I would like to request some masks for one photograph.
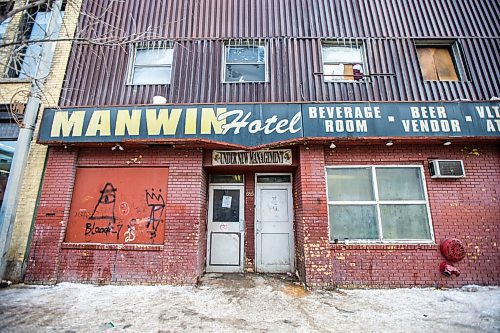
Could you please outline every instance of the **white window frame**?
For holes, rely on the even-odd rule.
[[[225,43],[222,47],[222,67],[221,69],[222,83],[234,84],[255,83],[269,83],[269,72],[268,49],[268,43],[263,42],[259,40],[260,41],[252,41],[240,42],[233,44],[230,42]],[[226,60],[228,47],[253,47],[251,46],[264,47],[264,67],[265,77],[263,81],[226,81],[226,69],[228,64]],[[229,65],[261,65],[261,63],[250,63],[229,63]]]
[[[126,85],[136,86],[151,85],[167,85],[171,84],[173,80],[175,51],[173,42],[167,41],[156,41],[149,43],[141,43],[133,44],[130,49],[129,56],[129,60],[128,73],[126,83]],[[136,58],[138,50],[148,50],[150,49],[172,49],[172,61],[170,65],[139,65],[138,67],[148,68],[149,67],[170,67],[171,71],[170,80],[164,83],[133,83],[133,78],[136,66]]]
[[[431,216],[424,169],[422,165],[344,165],[340,166],[325,166],[325,172],[327,205],[328,225],[328,237],[330,238],[331,227],[329,207],[337,205],[374,205],[376,208],[378,239],[356,239],[338,240],[338,243],[350,244],[435,244],[434,231]],[[426,208],[428,224],[430,239],[411,239],[383,240],[383,233],[380,209],[381,204],[416,204],[420,205],[425,204]],[[370,168],[372,180],[372,189],[374,192],[374,200],[370,201],[330,201],[328,197],[328,169],[354,169],[361,168],[363,169]],[[379,193],[376,172],[376,168],[419,168],[422,179],[422,188],[424,195],[424,199],[420,200],[379,200]],[[329,239],[331,244],[337,244],[333,239]]]
[[[331,41],[323,41],[321,44],[321,55],[323,79],[323,82],[328,83],[356,83],[367,82],[369,74],[367,58],[366,54],[365,43],[357,41],[353,42],[345,42],[339,41],[335,42]],[[354,80],[356,79],[351,80],[337,79],[339,80],[331,79],[326,79],[329,77],[333,77],[333,75],[328,75],[324,73],[325,69],[325,65],[353,64],[352,63],[342,62],[339,61],[335,62],[325,62],[325,48],[330,47],[347,47],[359,49],[360,53],[363,70],[363,78],[360,80]]]

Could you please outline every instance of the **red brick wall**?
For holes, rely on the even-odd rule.
[[[198,254],[198,272],[204,272],[206,266],[207,234],[206,236],[207,227],[207,223],[208,197],[207,199],[208,191],[208,174],[204,168],[202,171],[202,176],[200,194],[201,205],[200,209],[201,211],[200,216],[199,231]]]
[[[66,224],[69,214],[69,209],[76,168],[77,151],[73,150],[65,150],[61,148],[55,148],[49,150],[48,160],[36,219],[36,223],[31,245],[30,252],[25,281],[32,283],[53,283],[57,282],[57,272],[61,255],[61,245],[64,239]]]
[[[245,175],[245,188],[244,192],[245,198],[245,263],[245,269],[248,271],[254,271],[255,265],[255,229],[254,231],[255,219],[255,172],[246,172]],[[252,195],[246,195],[248,194],[254,194]]]
[[[299,273],[308,285],[315,286],[332,285],[332,273],[328,237],[328,225],[325,219],[327,215],[327,203],[326,198],[324,153],[323,146],[302,146],[300,149],[300,164],[295,173],[294,189],[295,211],[296,249],[297,264]]]
[[[79,153],[51,147],[45,176],[26,277],[26,282],[37,283],[50,283],[62,281],[99,283],[183,283],[194,284],[202,273],[204,252],[206,216],[206,175],[202,169],[202,152],[195,150],[173,150],[159,147],[138,150],[130,149],[112,152],[108,149],[82,149]],[[75,171],[77,166],[133,167],[131,166],[164,166],[169,168],[168,191],[166,201],[165,245],[113,245],[67,244],[63,243],[71,197]],[[56,214],[48,216],[48,212]]]
[[[500,252],[498,248],[500,216],[500,168],[499,149],[493,145],[481,144],[455,145],[446,147],[439,145],[396,145],[390,148],[383,145],[339,147],[333,150],[320,145],[301,146],[298,152],[300,163],[294,173],[295,242],[297,270],[308,285],[317,287],[334,286],[350,287],[355,286],[395,287],[404,286],[459,286],[472,283],[494,285],[500,283]],[[26,276],[26,283],[53,283],[61,281],[100,283],[195,283],[205,267],[206,239],[207,176],[202,167],[202,152],[195,150],[174,150],[163,148],[117,151],[112,152],[108,149],[84,149],[80,151],[51,148],[47,165]],[[419,164],[424,166],[425,174],[436,244],[418,245],[350,245],[329,243],[325,173],[325,165],[371,165],[396,164]],[[68,244],[63,243],[76,170],[77,166],[129,167],[134,166],[164,166],[170,168],[167,201],[167,216],[164,245],[155,246]],[[437,268],[443,259],[439,252],[438,243],[447,236],[463,240],[467,250],[467,257],[456,265],[462,272],[461,277],[443,277]],[[427,167],[429,159],[464,159],[466,178],[455,180],[431,180]],[[247,267],[253,267],[254,253],[254,196],[245,196],[246,244]],[[254,172],[246,172],[245,192],[254,192]]]
[[[299,166],[293,175],[293,194],[294,216],[295,257],[295,262],[296,270],[299,274],[299,277],[302,282],[305,282],[306,274],[305,269],[304,246],[304,215],[302,207],[302,186],[301,169],[299,164]],[[294,155],[294,158],[299,159],[300,152]]]
[[[500,233],[500,166],[499,149],[493,145],[479,144],[456,145],[446,147],[439,145],[407,145],[387,147],[383,145],[340,147],[333,150],[322,147],[325,165],[394,164],[422,164],[424,168],[436,245],[328,245],[326,198],[325,189],[319,178],[324,177],[324,166],[318,153],[318,147],[312,147],[308,150],[301,149],[300,179],[296,176],[296,198],[303,197],[295,216],[304,220],[304,253],[307,284],[314,286],[333,285],[347,287],[360,286],[393,287],[416,286],[439,286],[456,287],[468,284],[500,285],[500,251],[498,245]],[[457,238],[465,242],[467,257],[454,265],[461,271],[460,277],[445,277],[439,271],[438,266],[443,259],[440,254],[438,243],[447,237]],[[432,180],[428,171],[428,160],[435,159],[463,159],[467,178],[455,180]],[[315,262],[320,262],[319,258],[329,258],[331,266],[313,266]],[[300,222],[296,237],[301,237]],[[332,274],[331,283],[326,277],[326,273]],[[314,210],[305,212],[305,204]],[[303,188],[317,187],[317,192]],[[316,205],[315,201],[321,201],[321,205]],[[321,271],[325,267],[331,271]]]

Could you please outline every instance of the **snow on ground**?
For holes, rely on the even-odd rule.
[[[205,277],[199,287],[175,286],[99,286],[65,283],[54,286],[35,286],[17,285],[0,290],[0,332],[235,332],[244,331],[255,332],[500,332],[500,288],[471,286],[452,290],[422,289],[387,289],[319,291],[307,292],[297,285],[276,277],[248,274],[236,274],[224,275],[210,274]]]

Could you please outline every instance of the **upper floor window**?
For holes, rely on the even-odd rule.
[[[23,79],[27,78],[44,77],[48,74],[52,60],[56,45],[55,41],[58,37],[64,13],[64,2],[59,15],[54,15],[53,10],[45,5],[41,5],[30,9],[25,12],[16,37],[18,44],[15,48],[11,56],[7,70],[7,76],[11,78],[18,78]],[[42,46],[50,41],[50,48],[44,58],[41,60]],[[51,33],[47,32],[51,20],[56,20],[55,28]]]
[[[266,55],[266,46],[259,44],[254,44],[250,43],[245,43],[232,45],[232,44],[225,45],[223,75],[223,82],[267,82]]]
[[[431,228],[427,197],[423,176],[423,170],[421,166],[350,166],[346,167],[327,167],[327,178],[330,238],[331,242],[360,241],[384,241],[429,242],[433,239]]]
[[[0,42],[1,44],[3,38],[4,38],[7,28],[11,20],[11,17],[4,19],[7,15],[13,8],[14,4],[14,2],[10,1],[8,2],[0,2]]]
[[[366,69],[366,64],[364,58],[364,54],[362,45],[356,44],[323,44],[322,50],[323,58],[323,73],[325,82],[346,81],[361,81],[364,77]]]
[[[132,52],[128,83],[134,85],[159,84],[168,84],[171,82],[173,55],[173,43],[162,41],[157,42],[136,44]]]
[[[458,43],[444,41],[444,42],[435,41],[431,43],[417,43],[416,48],[423,79],[429,81],[451,81],[466,80],[467,76]]]

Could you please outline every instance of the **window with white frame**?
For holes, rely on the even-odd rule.
[[[427,196],[423,176],[423,170],[421,166],[343,166],[341,167],[327,167],[327,179],[330,237],[330,242],[363,241],[395,242],[399,241],[416,242],[430,242],[433,238]]]
[[[364,77],[366,69],[362,45],[356,44],[323,44],[322,48],[323,62],[323,74],[325,82],[346,81],[361,81]]]
[[[130,71],[128,83],[134,85],[161,84],[169,84],[171,81],[173,54],[173,44],[166,42],[161,41],[157,42],[136,44],[132,53]]]
[[[250,43],[236,44],[229,44],[225,45],[223,75],[223,82],[267,82],[266,57],[266,46],[259,43]]]

